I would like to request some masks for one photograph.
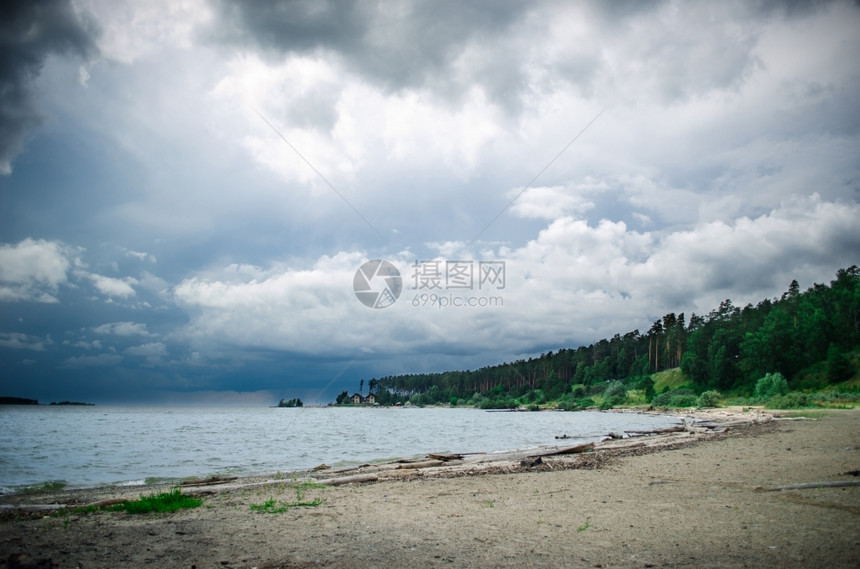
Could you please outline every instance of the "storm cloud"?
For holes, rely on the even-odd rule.
[[[69,0],[13,0],[4,4],[2,17],[0,21],[0,174],[11,174],[13,160],[23,149],[28,134],[42,124],[43,116],[36,101],[38,97],[34,84],[42,70],[46,59],[51,55],[70,54],[84,59],[93,51],[94,45],[92,37],[95,27],[80,15]]]
[[[704,314],[729,297],[737,306],[780,295],[794,278],[804,287],[833,278],[837,269],[859,263],[858,192],[860,10],[854,2],[402,2],[75,1],[14,4],[2,22],[2,176],[0,180],[0,394],[56,400],[271,403],[283,397],[325,402],[364,379],[397,373],[473,368],[583,344],[647,326],[668,311]],[[370,259],[386,259],[400,269],[401,297],[384,309],[368,309],[353,293],[357,268]],[[433,268],[451,265],[461,272],[430,287]],[[505,281],[481,281],[482,267],[505,267]]]

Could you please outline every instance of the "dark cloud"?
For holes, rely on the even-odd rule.
[[[760,0],[762,1],[749,5],[753,10],[761,14],[777,14],[784,15],[789,18],[799,18],[804,17],[832,3],[837,0]],[[858,5],[856,1],[854,6]]]
[[[41,1],[15,0],[4,2],[0,19],[0,172],[7,174],[11,172],[11,162],[22,149],[26,133],[40,125],[42,119],[34,101],[33,82],[39,75],[45,60],[51,54],[73,53],[84,56],[93,49],[92,26],[82,21],[68,0],[45,0]]]
[[[436,90],[444,93],[452,75],[452,65],[469,43],[512,32],[523,21],[529,8],[528,4],[516,2],[494,2],[420,1],[409,3],[383,3],[316,1],[297,1],[254,3],[221,0],[216,2],[219,16],[208,34],[217,41],[262,49],[279,58],[288,53],[334,52],[352,70],[391,90],[424,86],[432,81]],[[520,78],[516,60],[511,59],[505,66],[494,60],[492,69],[483,70],[480,75]],[[497,79],[488,79],[489,91],[498,92]]]

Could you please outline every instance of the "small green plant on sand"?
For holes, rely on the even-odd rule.
[[[308,488],[326,488],[326,486],[310,482],[295,485],[295,490],[296,500],[292,502],[287,502],[283,501],[279,502],[272,498],[260,504],[251,504],[250,509],[259,513],[265,513],[272,514],[283,513],[294,507],[316,507],[323,503],[324,499],[319,497],[312,500],[305,500],[305,493]]]
[[[290,506],[282,502],[279,506],[273,497],[272,498],[260,504],[251,504],[250,509],[259,513],[281,513],[286,512]]]
[[[578,532],[582,532],[587,530],[590,526],[590,518],[587,518],[585,523],[579,526],[576,531]]]
[[[74,508],[67,510],[61,510],[56,514],[66,516],[70,513],[79,515],[95,513],[101,511],[124,511],[131,514],[143,514],[152,512],[163,513],[173,512],[182,509],[196,508],[203,504],[203,499],[183,494],[179,488],[175,488],[170,491],[146,496],[141,495],[138,500],[131,500],[106,506],[98,506],[94,505]]]
[[[147,496],[140,496],[139,500],[134,500],[121,503],[106,507],[105,509],[111,511],[124,511],[131,514],[143,514],[153,512],[164,513],[176,511],[182,509],[196,508],[202,505],[203,500],[199,498],[183,494],[179,488],[175,488],[171,491]]]

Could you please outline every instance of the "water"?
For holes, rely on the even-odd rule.
[[[559,444],[555,437],[564,434],[572,437],[571,444],[596,440],[612,431],[656,429],[678,423],[677,419],[647,415],[587,412],[514,413],[459,409],[305,408],[301,409],[257,407],[100,407],[59,406],[0,406],[0,493],[49,481],[64,481],[70,488],[122,483],[133,484],[212,475],[259,475],[308,469],[322,463],[340,465],[423,455],[430,452],[494,452]]]

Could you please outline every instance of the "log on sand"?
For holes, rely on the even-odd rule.
[[[684,424],[675,426],[657,429],[649,431],[625,431],[628,436],[644,436],[664,434],[679,432],[685,431],[687,425]]]
[[[777,491],[794,490],[813,489],[837,487],[845,487],[860,486],[860,481],[852,480],[846,481],[827,481],[795,484],[773,487],[765,489],[767,491]]]
[[[65,509],[69,507],[67,504],[29,504],[11,505],[5,504],[0,506],[0,511],[27,512],[52,511]]]
[[[398,464],[397,469],[411,469],[424,468],[435,467],[440,466],[445,464],[445,461],[439,460],[428,460],[424,461],[408,462]]]
[[[230,477],[211,477],[203,479],[199,479],[184,481],[180,482],[180,486],[203,486],[223,484],[239,479],[235,476]]]
[[[99,508],[124,503],[128,501],[127,499],[116,498],[113,498],[82,505],[56,504],[30,504],[8,505],[0,505],[0,511],[36,512],[43,511],[55,511],[68,509],[89,508]]]
[[[587,443],[566,447],[552,448],[535,452],[529,453],[527,457],[532,458],[554,456],[560,455],[575,454],[593,450],[595,446],[594,442]]]
[[[428,458],[435,460],[446,461],[457,460],[461,460],[465,455],[457,453],[452,454],[428,453]],[[479,454],[477,453],[471,453],[474,454]]]
[[[379,480],[379,476],[375,474],[361,474],[357,475],[348,476],[317,480],[316,484],[336,486],[354,483],[359,483],[374,482]]]

